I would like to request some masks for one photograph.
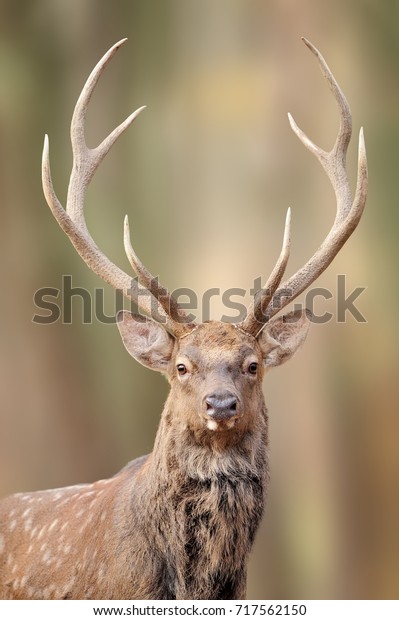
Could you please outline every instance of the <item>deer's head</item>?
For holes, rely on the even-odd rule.
[[[306,313],[294,312],[283,318],[274,319],[255,337],[241,327],[216,321],[207,322],[196,326],[181,337],[173,336],[158,323],[122,310],[118,317],[118,326],[127,351],[138,361],[149,368],[165,373],[170,383],[173,407],[182,424],[196,430],[206,429],[213,432],[227,432],[233,429],[244,432],[256,424],[256,419],[263,407],[262,380],[266,369],[279,365],[291,357],[305,339],[309,325]]]
[[[61,205],[53,189],[49,163],[48,141],[46,137],[43,155],[43,186],[47,201],[55,217],[83,259],[92,270],[134,302],[148,318],[122,311],[118,317],[118,324],[124,344],[131,355],[146,367],[165,373],[171,385],[171,393],[182,423],[209,434],[233,433],[250,428],[263,404],[261,384],[265,370],[289,359],[305,339],[309,325],[306,312],[293,312],[275,319],[277,313],[313,283],[332,261],[356,227],[362,214],[367,194],[367,163],[362,129],[359,140],[358,175],[356,191],[353,202],[347,175],[345,162],[352,129],[351,113],[347,101],[326,63],[316,48],[305,39],[304,42],[316,57],[338,105],[340,113],[340,127],[336,141],[330,153],[320,149],[300,130],[289,115],[291,127],[303,143],[319,160],[330,180],[336,196],[337,212],[332,228],[319,248],[306,264],[281,285],[289,255],[290,243],[290,211],[288,211],[281,253],[265,286],[256,294],[244,320],[237,325],[214,322],[194,324],[183,309],[142,263],[132,248],[127,217],[125,221],[124,245],[129,260],[137,276],[137,281],[111,262],[95,244],[86,226],[84,215],[84,198],[87,187],[96,169],[118,137],[131,123],[143,108],[133,113],[95,149],[88,149],[84,136],[84,124],[87,107],[94,88],[106,64],[125,40],[112,47],[99,62],[90,75],[77,102],[71,123],[71,134],[74,160],[68,192],[66,211]],[[163,325],[151,320],[151,300],[148,291],[156,300]]]

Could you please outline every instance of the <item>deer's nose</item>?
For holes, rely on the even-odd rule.
[[[208,417],[216,421],[228,420],[237,415],[238,398],[229,392],[215,392],[205,397],[206,413]]]

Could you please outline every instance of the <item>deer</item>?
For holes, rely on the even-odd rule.
[[[368,176],[363,128],[359,136],[357,182],[353,200],[346,165],[346,155],[352,132],[352,118],[348,102],[322,55],[308,40],[302,39],[317,60],[339,109],[340,124],[334,146],[328,153],[312,142],[289,115],[290,127],[308,150],[319,160],[335,192],[336,214],[332,227],[315,253],[297,272],[281,284],[290,254],[290,213],[288,209],[280,255],[265,285],[257,291],[243,321],[228,324],[220,321],[196,322],[140,261],[131,244],[128,217],[124,223],[124,249],[136,275],[135,279],[109,260],[95,243],[84,220],[85,192],[97,168],[117,139],[145,108],[137,109],[94,149],[88,147],[85,138],[85,119],[89,101],[106,65],[126,40],[114,44],[93,69],[78,99],[71,122],[73,162],[65,210],[55,193],[50,170],[48,137],[44,143],[42,169],[44,195],[54,217],[88,267],[137,306],[137,312],[120,310],[116,318],[121,338],[129,354],[142,365],[165,375],[171,387],[161,417],[152,453],[133,460],[110,479],[50,490],[18,493],[0,501],[0,598],[5,599],[115,599],[154,600],[245,599],[248,557],[263,513],[269,478],[268,449],[268,417],[262,387],[265,372],[288,361],[306,340],[312,316],[307,309],[297,309],[275,316],[323,273],[357,227],[367,198]],[[153,319],[151,303],[155,299],[158,319]]]

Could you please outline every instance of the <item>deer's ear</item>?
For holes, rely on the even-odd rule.
[[[173,351],[174,343],[173,337],[159,324],[148,318],[122,310],[117,315],[117,324],[125,347],[131,356],[143,365],[157,371],[166,372]]]
[[[305,341],[310,325],[311,313],[307,310],[303,311],[294,311],[270,321],[258,336],[258,340],[264,356],[264,363],[266,367],[273,367],[278,366],[287,361],[291,358]]]

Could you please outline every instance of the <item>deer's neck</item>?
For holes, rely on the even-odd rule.
[[[126,515],[126,531],[133,531],[141,546],[141,550],[136,547],[130,561],[134,564],[142,552],[145,562],[138,572],[146,575],[137,582],[160,584],[158,596],[162,598],[183,598],[187,599],[210,598],[243,598],[245,594],[245,573],[246,559],[262,514],[268,477],[266,453],[267,449],[267,418],[264,410],[259,425],[242,436],[233,438],[222,447],[219,443],[214,444],[202,436],[183,424],[170,423],[178,418],[175,411],[172,417],[166,406],[157,435],[153,452],[139,468],[131,486],[131,512]],[[146,597],[144,586],[140,585],[139,590]]]
[[[172,479],[176,476],[179,480],[190,479],[203,481],[216,479],[220,476],[233,476],[248,477],[264,476],[266,466],[267,436],[267,419],[265,407],[262,403],[262,415],[257,417],[257,425],[247,429],[244,433],[235,430],[225,433],[213,432],[206,429],[199,430],[186,424],[184,415],[178,416],[175,411],[171,411],[171,404],[167,401],[159,427],[149,465],[151,472],[149,476],[152,480],[152,486],[161,480],[170,484]]]
[[[170,565],[174,576],[174,590],[177,598],[244,598],[246,559],[262,514],[268,477],[266,453],[267,447],[267,420],[265,411],[258,427],[250,430],[242,436],[233,437],[224,444],[208,440],[213,435],[207,432],[205,437],[182,424],[175,426],[167,421],[178,416],[169,417],[166,407],[149,464],[148,481],[157,500],[152,505],[157,504],[159,545],[171,559]]]

